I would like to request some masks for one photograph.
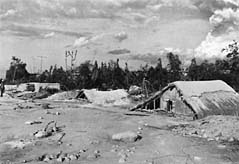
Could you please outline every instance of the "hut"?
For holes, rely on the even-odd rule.
[[[114,90],[108,91],[99,91],[95,89],[88,90],[86,89],[82,89],[77,97],[78,98],[84,99],[94,104],[103,105],[115,105],[117,106],[129,104],[130,102],[128,98],[128,94],[125,90],[121,89]]]
[[[131,109],[131,111],[141,108],[142,109],[152,109],[150,110],[158,109],[163,110],[177,114],[189,116],[196,118],[202,118],[208,115],[239,115],[239,94],[236,92],[228,85],[224,82],[220,80],[213,80],[211,81],[178,81],[171,83],[160,91],[156,93],[151,97],[144,102],[138,105]]]

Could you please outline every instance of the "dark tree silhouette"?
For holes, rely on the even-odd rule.
[[[27,82],[29,78],[30,75],[26,69],[26,63],[22,62],[21,59],[18,58],[14,56],[13,55],[12,60],[10,64],[10,68],[6,71],[6,82],[9,83],[14,83]]]

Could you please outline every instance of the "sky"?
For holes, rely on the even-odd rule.
[[[93,61],[97,60],[102,61],[116,60],[118,57],[122,65],[127,61],[133,70],[144,63],[155,64],[158,58],[163,56],[170,51],[182,55],[184,63],[188,63],[192,57],[196,57],[204,59],[221,58],[225,56],[220,50],[226,46],[234,40],[238,39],[239,33],[239,0],[0,0],[0,72],[8,69],[12,56],[17,56],[27,63],[27,69],[31,72],[35,72],[40,70],[42,56],[42,63],[43,69],[47,69],[52,65],[63,66],[65,69],[65,51],[77,50],[75,66],[87,60]],[[70,58],[67,58],[69,66]]]

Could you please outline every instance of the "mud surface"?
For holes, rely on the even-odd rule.
[[[90,163],[105,164],[123,163],[138,164],[207,164],[214,164],[239,163],[239,147],[237,143],[225,143],[214,141],[209,141],[206,139],[195,137],[179,135],[166,127],[187,123],[188,120],[160,115],[152,115],[136,113],[129,113],[126,109],[117,107],[102,107],[82,105],[76,102],[66,102],[37,101],[33,102],[23,101],[12,101],[0,100],[0,163],[27,163],[31,164],[36,163],[68,163],[75,164],[82,163],[86,164]],[[132,131],[141,135],[142,139],[135,142],[122,142],[114,141],[110,138],[113,134],[127,131]],[[52,120],[57,122],[57,126],[62,127],[60,132],[53,132],[50,136],[42,138],[36,138],[33,134],[37,131],[44,128],[46,124]],[[24,124],[28,121],[35,121],[39,120],[43,123],[33,124]],[[48,103],[49,109],[42,108],[42,103]],[[62,156],[65,160],[59,162],[57,155]],[[62,133],[65,133],[60,142],[58,141]]]

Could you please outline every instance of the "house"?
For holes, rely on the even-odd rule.
[[[177,81],[169,84],[169,85],[141,104],[138,105],[131,109],[131,111],[135,110],[139,108],[144,109],[159,109],[163,110],[177,114],[189,116],[196,118],[202,118],[208,115],[239,115],[239,94],[236,92],[228,85],[224,82],[220,80],[214,80],[212,81]]]

